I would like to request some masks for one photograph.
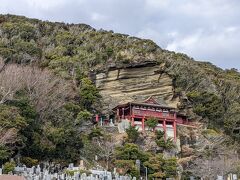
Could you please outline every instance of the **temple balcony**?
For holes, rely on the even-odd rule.
[[[162,119],[174,120],[174,114],[167,112],[153,111],[141,109],[134,109],[133,108],[132,113],[134,116],[149,117],[154,117]]]

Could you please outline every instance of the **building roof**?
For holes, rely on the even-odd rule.
[[[159,103],[155,98],[154,100],[153,96],[151,96],[142,102],[134,101],[123,104],[121,104],[119,105],[114,108],[115,110],[118,107],[125,107],[131,105],[129,104],[134,105],[147,106],[156,107],[168,109],[174,110],[175,108],[162,103]]]
[[[22,176],[12,175],[0,175],[0,180],[24,180],[26,179]]]

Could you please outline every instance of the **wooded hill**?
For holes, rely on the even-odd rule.
[[[83,147],[89,140],[89,136],[100,135],[95,129],[91,134],[92,125],[88,127],[87,123],[91,123],[92,115],[102,110],[99,104],[101,98],[94,84],[89,77],[91,73],[106,71],[110,68],[109,64],[113,63],[118,67],[132,66],[145,62],[153,62],[162,65],[161,71],[173,77],[175,96],[188,101],[182,101],[180,109],[193,108],[193,113],[189,116],[199,116],[206,126],[230,135],[236,141],[240,141],[240,134],[237,130],[240,126],[240,73],[235,69],[223,70],[207,62],[198,62],[184,54],[163,50],[152,41],[104,30],[97,30],[85,24],[75,24],[55,23],[11,15],[0,15],[0,54],[1,58],[0,73],[0,157],[3,160],[16,155],[38,159],[54,159],[74,161],[80,156],[87,156]]]

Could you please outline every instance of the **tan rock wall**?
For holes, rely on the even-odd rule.
[[[137,100],[143,100],[148,97],[152,95],[159,100],[164,100],[167,104],[176,107],[176,101],[172,101],[173,91],[172,80],[169,75],[165,74],[160,74],[159,70],[160,66],[153,66],[151,67],[138,67],[121,69],[108,71],[107,73],[101,73],[96,75],[96,85],[99,89],[104,101],[104,109],[109,110],[121,103],[126,103],[130,101]]]

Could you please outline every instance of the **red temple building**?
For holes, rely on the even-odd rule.
[[[127,120],[132,124],[130,125],[135,126],[140,130],[138,131],[143,131],[148,130],[148,128],[145,124],[146,121],[151,117],[157,118],[158,120],[158,124],[155,129],[156,130],[161,130],[165,132],[165,138],[173,138],[175,142],[177,138],[177,125],[182,124],[188,124],[188,120],[185,116],[178,114],[175,108],[168,106],[159,104],[152,96],[146,100],[142,102],[131,102],[124,104],[119,105],[113,109],[116,115],[116,119],[119,123],[122,120]]]

